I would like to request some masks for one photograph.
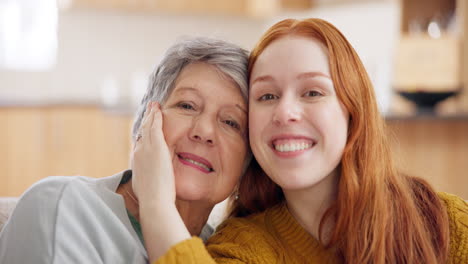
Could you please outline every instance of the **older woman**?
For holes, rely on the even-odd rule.
[[[133,129],[135,149],[132,169],[112,176],[98,179],[83,177],[51,177],[40,181],[30,188],[22,197],[0,236],[0,263],[148,263],[139,222],[140,205],[132,187],[132,175],[141,176],[148,171],[142,164],[153,166],[167,166],[169,162],[174,169],[177,193],[176,206],[191,235],[206,237],[209,233],[207,227],[203,228],[214,205],[228,197],[233,191],[245,167],[249,154],[246,137],[247,125],[247,53],[241,48],[223,41],[204,38],[194,38],[181,41],[170,48],[152,76]],[[147,163],[142,163],[146,155],[154,150],[155,145],[147,131],[151,127],[155,108],[160,106],[153,102],[159,102],[164,110],[164,117],[159,117],[164,129],[170,159],[152,160]],[[164,219],[152,219],[147,225],[158,225]],[[152,174],[145,177],[161,178],[161,175]]]

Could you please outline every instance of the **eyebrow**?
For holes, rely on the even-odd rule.
[[[265,76],[260,76],[253,80],[251,84],[252,85],[257,82],[268,82],[266,81],[272,82],[274,80],[272,76],[268,75],[263,75]]]
[[[192,87],[188,86],[184,86],[180,87],[173,92],[178,93],[179,93],[187,91],[191,91],[199,93],[200,92],[196,89]]]
[[[243,111],[243,112],[247,114],[248,113],[247,110],[246,110],[243,108],[238,104],[236,104],[236,107]]]
[[[330,79],[332,78],[328,75],[324,73],[320,72],[304,72],[297,75],[296,79],[305,79],[319,77],[324,77]],[[264,76],[260,76],[253,80],[254,81],[250,84],[252,85],[257,82],[273,82],[274,80],[274,78],[272,76],[268,75],[262,75]]]
[[[300,74],[295,78],[299,79],[303,79],[319,77],[325,77],[329,79],[332,79],[327,74],[320,72],[305,72]]]
[[[197,93],[199,93],[199,90],[196,89],[192,87],[188,86],[182,86],[184,87],[180,87],[175,91],[173,92],[177,93],[181,93],[187,91],[193,91]],[[234,105],[239,109],[245,113],[248,113],[243,107],[238,104]]]

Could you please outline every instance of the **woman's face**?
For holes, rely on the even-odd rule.
[[[215,67],[204,63],[194,63],[186,66],[178,76],[173,91],[163,106],[163,130],[168,146],[173,158],[177,198],[188,201],[207,201],[211,203],[217,203],[225,199],[231,194],[241,175],[248,150],[246,138],[247,120],[246,104],[237,85]]]
[[[347,138],[349,113],[338,99],[330,75],[328,55],[325,47],[315,39],[296,36],[287,36],[272,42],[257,59],[251,74],[249,108],[249,133],[252,150],[259,163],[270,178],[285,190],[303,190],[313,187],[333,173],[340,162]]]

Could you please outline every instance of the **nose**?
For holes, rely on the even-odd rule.
[[[215,129],[215,125],[214,125],[212,120],[209,118],[205,116],[199,116],[193,120],[192,127],[191,127],[189,136],[191,140],[201,143],[207,144],[210,145],[214,145]]]
[[[283,96],[278,102],[278,103],[273,111],[273,122],[277,125],[285,125],[297,122],[301,120],[301,116],[300,103],[295,98],[288,96]]]

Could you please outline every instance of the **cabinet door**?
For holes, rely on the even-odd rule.
[[[87,160],[89,172],[89,176],[96,177],[102,177],[114,174],[130,167],[131,133],[132,117],[130,116],[102,111],[95,111],[93,124],[89,124],[95,129],[87,142],[89,152],[87,156]]]
[[[130,139],[130,129],[132,118],[128,115],[119,115],[103,111],[96,107],[80,106],[57,106],[55,107],[36,107],[0,108],[0,121],[2,125],[0,132],[0,164],[3,170],[1,175],[0,196],[19,196],[34,183],[43,178],[55,175],[80,175],[94,177],[102,177],[114,174],[129,167]]]
[[[69,107],[65,108],[50,108],[48,114],[48,162],[48,172],[54,175],[80,175],[94,177],[102,177],[114,174],[129,167],[130,133],[130,128],[131,118],[128,116],[119,115],[106,112],[94,107]]]
[[[27,189],[30,185],[43,177],[46,173],[45,164],[47,150],[46,141],[46,121],[45,113],[42,109],[34,108],[0,108],[0,121],[2,125],[2,129],[0,129],[0,162],[2,170],[0,189],[0,196],[18,196]]]
[[[95,117],[92,115],[93,109],[88,108],[68,107],[52,107],[47,109],[47,155],[47,173],[50,175],[84,175],[89,165],[86,159],[87,155],[92,151],[89,148],[88,142],[92,135],[95,129],[93,126]]]
[[[418,120],[416,121],[390,122],[389,126],[394,136],[393,146],[399,166],[402,170],[410,175],[424,178],[433,185],[436,190],[452,193],[460,196],[465,199],[468,199],[468,178],[467,174],[468,168],[468,122],[465,120],[439,120]]]

